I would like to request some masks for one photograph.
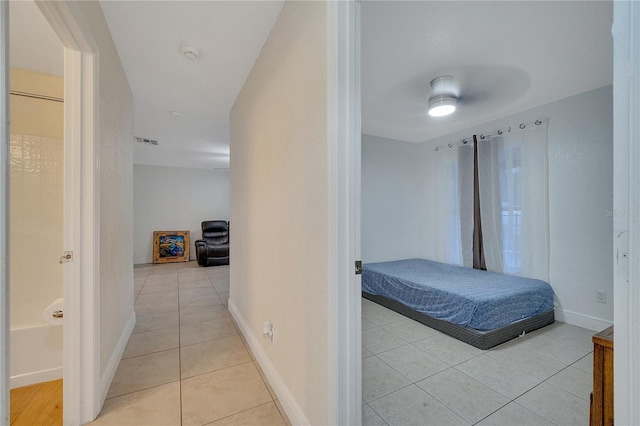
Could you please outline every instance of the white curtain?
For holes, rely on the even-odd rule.
[[[435,147],[426,166],[429,168],[426,199],[430,200],[430,225],[429,238],[431,242],[432,252],[428,254],[428,258],[449,264],[466,265],[464,258],[471,249],[472,234],[462,236],[465,230],[461,225],[461,198],[467,197],[468,190],[471,197],[473,196],[473,151],[471,147],[452,143],[446,145]],[[462,154],[470,150],[471,156]],[[470,157],[471,164],[467,163]],[[469,176],[471,180],[469,185]]]
[[[479,140],[478,151],[478,162],[480,201],[485,258],[488,270],[527,277],[542,279],[548,281],[548,258],[549,254],[548,231],[548,184],[547,123],[539,122],[519,126],[513,131],[503,130],[493,137],[489,137]]]

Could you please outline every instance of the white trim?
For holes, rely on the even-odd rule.
[[[327,2],[327,72],[328,196],[328,252],[329,300],[328,349],[329,393],[328,420],[335,424],[361,424],[361,301],[361,286],[360,277],[355,275],[355,262],[360,256],[360,146],[361,130],[360,126],[359,23],[359,4],[352,0],[341,2]]]
[[[135,312],[133,312],[120,337],[113,353],[106,367],[105,372],[101,380],[100,403],[102,404],[105,400],[119,364],[125,349],[136,323],[136,316]],[[100,407],[99,412],[102,407]]]
[[[81,18],[74,2],[35,1],[65,47],[65,135],[64,226],[63,245],[65,251],[74,251],[74,261],[63,266],[65,310],[63,373],[64,424],[81,424],[94,420],[101,408],[100,368],[99,237],[98,136],[98,50],[85,21]]]
[[[62,378],[63,372],[63,367],[58,367],[49,369],[31,372],[19,375],[14,376],[10,378],[10,386],[12,389],[27,386],[38,383],[46,382],[56,380]]]
[[[246,340],[256,360],[262,369],[271,387],[276,394],[285,412],[292,424],[297,425],[311,425],[310,421],[305,416],[303,411],[296,401],[292,394],[286,386],[275,368],[247,325],[233,301],[229,298],[228,305],[228,309]]]
[[[629,213],[614,217],[614,314],[615,336],[614,367],[614,416],[616,424],[640,424],[640,225],[637,215],[640,208],[640,3],[633,1],[614,1],[614,23],[612,29],[614,44],[614,204],[614,210]]]
[[[610,321],[579,313],[558,308],[554,308],[554,312],[555,320],[561,322],[599,332],[614,324]]]
[[[9,238],[7,237],[9,228],[9,165],[7,156],[9,140],[9,59],[9,2],[1,0],[0,5],[0,151],[0,425],[8,425],[10,413],[9,402],[10,397],[9,382],[10,372],[9,368],[10,358],[9,344],[10,338],[10,308],[9,285]]]

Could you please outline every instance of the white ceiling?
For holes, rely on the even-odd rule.
[[[134,135],[157,140],[158,146],[134,142],[134,163],[197,168],[229,168],[229,112],[279,14],[284,1],[101,1],[101,5],[134,95]],[[195,46],[200,53],[200,60],[190,60],[183,56],[180,50],[183,45]],[[185,115],[181,118],[170,115],[171,111],[179,111]]]
[[[362,3],[362,127],[365,134],[412,142],[421,142],[554,101],[604,86],[612,82],[612,1],[547,1],[395,2],[372,1]],[[448,117],[434,118],[427,115],[427,101],[430,94],[430,80],[442,74],[452,74],[458,84],[460,99],[457,112]]]
[[[505,1],[438,2],[362,1],[362,133],[412,142],[421,142],[527,109],[610,84],[612,80],[612,2],[582,1],[509,2]],[[229,164],[229,112],[283,5],[283,1],[101,1],[102,7],[134,95],[134,135],[159,141],[158,147],[134,142],[134,163],[199,168],[227,168]],[[11,2],[12,65],[58,75],[62,72],[61,46],[33,2]],[[439,119],[429,117],[426,113],[430,79],[443,74],[453,74],[460,89],[459,109],[451,116]],[[187,60],[180,52],[181,45],[191,45],[200,50],[201,58],[196,61]],[[171,116],[170,111],[182,111],[183,118]],[[15,44],[38,38],[40,43]],[[36,26],[32,19],[43,21]]]
[[[64,61],[63,46],[49,24],[33,1],[13,1],[10,6],[10,67],[20,68],[47,74],[62,76],[64,69]]]

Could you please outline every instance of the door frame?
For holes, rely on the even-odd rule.
[[[360,259],[360,161],[361,154],[360,65],[360,3],[354,0],[327,3],[327,78],[328,180],[329,219],[328,223],[329,261],[329,356],[328,371],[332,373],[329,379],[329,419],[334,424],[361,424],[362,405],[361,352],[361,277],[355,274],[355,261]]]
[[[10,134],[9,125],[9,95],[10,91],[9,74],[9,2],[0,0],[0,124],[0,187],[0,425],[10,425],[10,388],[9,384],[10,372],[10,351],[9,347],[10,335],[10,314],[9,273],[9,239],[7,235],[9,228],[9,173],[8,150]]]
[[[63,264],[64,323],[63,338],[63,372],[64,424],[82,424],[94,419],[101,409],[99,299],[99,213],[98,110],[99,89],[98,62],[98,49],[73,2],[55,2],[34,0],[64,46],[64,202],[63,251],[73,251],[73,261]]]
[[[615,267],[614,280],[614,316],[615,338],[614,365],[614,416],[616,424],[640,424],[640,348],[640,222],[638,218],[640,212],[640,3],[633,1],[614,1],[614,23],[612,29],[614,41],[614,88],[613,92],[614,108],[614,209],[614,248],[613,259]]]

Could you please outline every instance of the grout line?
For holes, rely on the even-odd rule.
[[[172,380],[167,382],[156,384],[139,389],[134,390],[132,391],[106,398],[106,400],[104,401],[117,398],[135,393],[151,389],[158,387],[167,385],[173,383],[179,382],[181,380],[177,379],[176,380]]]

